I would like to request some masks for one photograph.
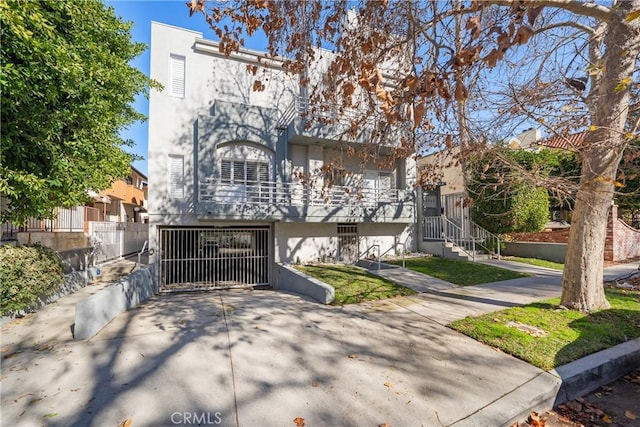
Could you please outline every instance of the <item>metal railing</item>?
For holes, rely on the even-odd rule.
[[[450,243],[459,248],[468,255],[475,261],[479,246],[488,253],[497,255],[499,260],[501,256],[501,242],[499,237],[493,234],[471,221],[467,221],[459,225],[445,216],[423,217],[423,239],[428,240],[443,240]]]
[[[381,262],[380,245],[378,244],[374,244],[366,249],[366,250],[358,254],[358,259],[366,259],[366,257],[372,249],[376,248],[377,250],[377,269],[379,272]]]
[[[481,247],[488,253],[497,255],[498,261],[501,257],[501,242],[499,237],[485,229],[473,222],[469,221],[470,232],[474,239],[477,245]]]
[[[369,115],[366,110],[354,108],[345,108],[335,103],[313,104],[307,99],[301,96],[296,96],[294,99],[284,111],[276,123],[276,129],[284,129],[297,117],[317,120],[321,123],[326,122],[349,124],[354,120],[361,121],[371,125],[375,123],[375,118]]]
[[[257,183],[238,184],[224,183],[216,179],[206,178],[199,182],[199,201],[204,202],[213,202],[217,204],[233,204],[280,205],[305,206],[309,205],[324,206],[376,206],[380,204],[399,203],[399,189],[382,189],[360,188],[348,186],[315,186],[292,183],[261,182]]]
[[[395,244],[386,250],[386,251],[379,255],[379,264],[380,262],[380,258],[381,258],[392,250],[397,250],[398,245],[402,246],[402,266],[404,269],[406,265],[405,260],[406,247],[406,243],[400,242]]]
[[[94,208],[83,206],[79,206],[71,208],[56,208],[54,218],[50,219],[41,219],[29,218],[24,226],[19,226],[10,222],[7,222],[0,225],[0,234],[12,235],[18,232],[33,232],[37,231],[50,232],[81,232],[86,231],[86,222],[91,220],[95,215]]]
[[[471,256],[473,261],[476,261],[476,254],[475,239],[468,235],[463,228],[454,223],[442,215],[442,236],[445,242],[449,242],[461,250],[468,255]]]
[[[145,241],[141,250],[138,252],[137,257],[137,264],[140,265],[141,263],[141,257],[143,253],[144,253],[146,249],[148,244],[148,240],[145,240]]]

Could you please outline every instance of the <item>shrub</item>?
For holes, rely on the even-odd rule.
[[[497,234],[516,232],[537,232],[543,229],[548,219],[550,204],[547,189],[521,185],[515,190],[502,188],[500,197],[496,197],[486,189],[478,196],[475,196],[471,210],[472,220],[482,227]]]
[[[517,193],[514,198],[512,206],[513,223],[512,232],[535,232],[542,231],[548,219],[550,206],[548,193],[545,188],[523,187]]]
[[[19,313],[33,306],[40,297],[53,295],[60,289],[63,282],[63,265],[55,250],[36,244],[18,247],[8,245],[0,246],[0,315]]]

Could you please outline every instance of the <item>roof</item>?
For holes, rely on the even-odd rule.
[[[145,174],[143,174],[140,170],[136,168],[132,165],[130,165],[132,170],[142,177],[145,182],[148,178]]]
[[[583,144],[587,134],[587,132],[583,132],[579,133],[566,135],[558,135],[547,138],[538,142],[538,144],[547,148],[552,148],[568,150],[573,150],[580,147]]]

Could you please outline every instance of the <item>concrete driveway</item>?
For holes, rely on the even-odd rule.
[[[443,326],[445,316],[429,317],[429,313],[461,312],[456,317],[464,317],[463,300],[442,298],[444,306],[434,302],[437,295],[430,294],[344,307],[324,306],[294,295],[273,291],[242,291],[160,295],[138,308],[119,316],[89,342],[73,342],[64,321],[65,298],[27,319],[3,326],[2,401],[2,425],[115,426],[129,418],[134,426],[206,425],[245,426],[296,426],[303,419],[306,426],[377,426],[384,423],[395,426],[501,425],[514,410],[527,410],[530,396],[553,391],[559,380],[550,374],[479,343]],[[496,295],[478,286],[478,290],[489,299],[480,301],[485,312]],[[517,399],[499,405],[506,395],[521,396]],[[460,289],[468,294],[472,287]]]

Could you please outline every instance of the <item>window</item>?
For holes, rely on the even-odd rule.
[[[168,160],[168,188],[169,198],[174,199],[184,199],[184,156],[180,155],[169,155]]]
[[[267,162],[251,161],[244,161],[223,159],[221,162],[221,182],[229,184],[249,184],[264,183],[269,181],[269,166]]]
[[[170,96],[184,98],[185,94],[185,65],[186,57],[172,54],[170,56],[170,80],[169,84],[170,88]]]

